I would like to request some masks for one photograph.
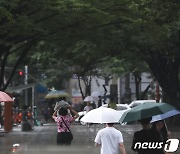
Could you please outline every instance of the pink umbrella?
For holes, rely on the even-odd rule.
[[[13,100],[7,93],[0,91],[0,102],[13,102]]]

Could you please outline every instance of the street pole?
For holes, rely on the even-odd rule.
[[[32,112],[35,118],[35,107],[34,109],[35,105],[35,98],[34,93],[35,95],[35,89],[33,85],[32,90]]]
[[[27,85],[28,83],[28,67],[29,66],[25,65],[25,75],[24,84]],[[28,89],[25,89],[25,105],[28,106]]]
[[[156,82],[156,92],[155,99],[158,104],[160,100],[160,98],[159,85],[158,81],[156,81]]]
[[[130,82],[130,73],[127,73],[125,76],[125,87],[124,100],[124,104],[129,104],[131,101],[131,95]]]

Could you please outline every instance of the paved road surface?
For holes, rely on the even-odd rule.
[[[21,132],[21,131],[20,127],[14,127],[12,132],[4,134],[3,138],[1,132],[0,143],[0,154],[10,154],[14,153],[19,154],[77,154],[99,154],[99,148],[95,148],[94,145],[94,139],[97,132],[99,130],[105,126],[103,125],[93,125],[88,128],[87,126],[83,126],[79,124],[76,124],[72,125],[71,129],[73,133],[74,137],[74,139],[71,146],[65,147],[67,146],[57,146],[56,143],[56,124],[54,123],[50,123],[52,124],[47,124],[43,126],[37,126],[33,131],[27,132]],[[134,131],[141,129],[139,125],[125,125],[123,126],[119,125],[115,125],[115,127],[119,129],[122,133],[124,138],[124,143],[126,148],[127,154],[135,154],[130,148],[133,135]],[[176,138],[180,139],[180,135],[179,130],[174,130],[172,133],[172,137],[176,137]],[[17,148],[13,149],[13,144],[18,144],[21,145]],[[178,154],[180,150],[178,148],[178,152],[175,152]]]

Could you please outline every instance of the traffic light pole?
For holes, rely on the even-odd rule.
[[[28,83],[28,67],[29,66],[25,65],[25,75],[24,84],[27,85]],[[25,89],[25,105],[28,106],[28,89]]]

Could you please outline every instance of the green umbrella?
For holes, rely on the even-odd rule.
[[[154,116],[155,115],[162,114],[172,110],[176,109],[175,107],[169,104],[165,103],[161,103],[147,102],[148,103],[144,103],[133,108],[125,112],[121,117],[119,121],[121,124],[125,122],[137,121],[138,120]]]

